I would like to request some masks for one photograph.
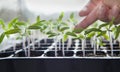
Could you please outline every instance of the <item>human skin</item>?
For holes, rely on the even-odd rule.
[[[114,18],[115,22],[114,20],[114,24],[116,24],[120,23],[120,0],[90,0],[88,4],[82,9],[84,10],[81,10],[79,14],[81,17],[86,16],[84,20],[75,26],[75,30],[83,29],[87,28],[87,27],[95,22],[95,21],[100,20],[105,22],[109,22],[110,21]]]

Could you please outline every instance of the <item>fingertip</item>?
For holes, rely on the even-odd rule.
[[[81,28],[82,30],[86,28],[90,25],[94,23],[98,18],[97,12],[98,8],[97,7],[88,15],[87,16],[83,21],[75,26],[76,33],[77,32],[81,32]]]
[[[111,10],[109,12],[109,20],[112,20],[113,18],[117,19],[117,16],[118,18],[120,11],[120,7],[119,9],[118,5],[114,5],[116,6],[113,6]]]

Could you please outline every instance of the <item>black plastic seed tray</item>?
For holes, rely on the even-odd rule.
[[[38,42],[36,42],[34,46],[35,47],[33,50],[33,45],[29,45],[30,49],[22,47],[22,44],[18,44],[20,45],[15,47],[19,47],[14,51],[13,52],[13,48],[10,48],[6,50],[0,52],[0,60],[1,72],[120,72],[120,67],[119,69],[120,63],[120,53],[119,44],[117,41],[114,45],[113,43],[113,51],[110,47],[110,45],[108,41],[104,41],[104,42],[106,45],[98,49],[91,47],[90,40],[86,40],[86,45],[84,49],[82,49],[81,39],[76,45],[76,42],[73,38],[71,46],[69,47],[67,47],[68,43],[68,41],[65,42],[63,47],[62,41],[61,43],[58,42],[54,45],[53,46],[54,40],[52,39],[45,39],[47,40],[42,40]],[[113,56],[112,54],[113,52]],[[28,55],[29,53],[29,57]]]
[[[30,51],[27,47],[26,49],[22,47],[22,42],[21,44],[17,44],[16,46],[16,50],[14,51],[13,52],[13,47],[10,48],[6,50],[5,51],[0,53],[0,56],[3,57],[10,57],[8,56],[13,55],[15,57],[27,57],[28,55],[28,53],[30,53],[30,57],[39,57],[37,56],[41,57],[39,56],[52,57],[57,57],[55,56],[60,57],[108,57],[106,56],[114,57],[118,57],[120,56],[120,52],[119,43],[117,42],[113,44],[113,48],[114,47],[112,51],[109,46],[110,46],[109,42],[105,40],[103,41],[105,44],[104,48],[94,49],[96,48],[91,47],[90,40],[86,40],[86,45],[83,51],[81,44],[82,41],[80,40],[78,41],[77,46],[76,48],[76,40],[72,39],[72,42],[70,46],[68,48],[67,44],[68,46],[68,40],[64,42],[64,47],[63,44],[61,41],[57,42],[53,47],[52,44],[54,43],[54,39],[43,39],[41,40],[40,41],[35,43],[34,45],[34,49],[33,50],[33,45],[30,45]],[[52,48],[48,48],[51,46],[52,46]],[[18,52],[17,52],[18,50],[22,50]],[[113,56],[112,54],[113,52]],[[27,45],[27,42],[26,43]]]
[[[0,71],[3,72],[119,72],[120,70],[119,65],[120,67],[120,59],[98,59],[90,58],[92,59],[86,58],[88,59],[82,58],[48,58],[50,59],[46,58],[16,58],[12,59],[14,58],[10,58],[8,59],[0,60],[0,69],[1,67]]]

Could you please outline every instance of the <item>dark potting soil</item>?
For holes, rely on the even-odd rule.
[[[13,47],[11,47],[5,50],[6,52],[13,51]]]
[[[104,48],[105,46],[107,50],[110,50],[111,46],[110,48],[110,42],[106,40],[103,40],[104,45],[103,46]],[[118,41],[115,43],[113,43],[113,48],[115,49],[119,48],[119,42]]]
[[[43,51],[30,51],[30,57],[36,57],[40,56],[45,52]],[[18,52],[18,53],[13,56],[15,57],[27,57],[27,53],[26,55],[25,51],[20,51],[22,52]]]
[[[30,54],[31,52],[30,56],[33,57],[41,56],[44,52],[45,51],[31,51]]]
[[[39,41],[41,42],[39,43],[53,43],[55,41],[52,39],[45,39],[47,40],[43,39]]]
[[[17,43],[15,47],[15,50],[18,50],[23,49],[23,43]],[[14,47],[13,46],[9,48],[4,51],[10,52],[8,51],[14,51]],[[28,42],[26,40],[25,42],[25,46],[28,46]],[[30,42],[31,44],[31,41]]]
[[[95,55],[94,52],[95,51],[85,51],[85,56],[88,57],[103,57],[107,55],[102,51],[96,51]],[[78,56],[82,57],[84,52],[82,51],[78,51],[76,54],[76,56]]]
[[[77,51],[76,54],[76,56],[82,57],[83,55],[83,51]]]
[[[94,48],[88,47],[86,48],[83,49],[85,50],[94,50]],[[82,48],[78,48],[77,50],[82,50]]]
[[[102,51],[96,51],[94,55],[94,51],[85,51],[85,55],[88,57],[92,56],[95,57],[103,57],[107,55]]]
[[[91,47],[91,44],[90,43],[86,43],[86,47],[89,47],[87,48]],[[82,46],[81,42],[78,46],[78,47],[82,47]]]
[[[120,57],[120,50],[117,50],[111,51],[110,50],[106,52],[109,54],[107,55],[112,56],[112,52],[113,52],[113,56],[116,57]]]
[[[23,47],[22,48],[22,43],[18,44],[16,44],[15,51],[18,50],[22,49]],[[11,47],[5,50],[6,52],[13,51],[14,51],[14,47]]]
[[[20,52],[14,55],[14,57],[26,57],[28,55],[24,53],[26,52],[24,51],[20,51]]]
[[[105,47],[109,50],[111,48],[110,45],[111,44],[107,44],[103,46]],[[119,46],[119,44],[113,44],[113,48],[117,48],[120,49]]]
[[[55,57],[55,51],[48,51],[45,55],[48,57]],[[74,52],[72,51],[64,51],[65,55],[65,57],[70,57],[74,55]],[[57,51],[57,57],[64,57],[63,54],[63,52],[61,51]]]
[[[10,51],[12,52],[1,52],[0,54],[0,58],[4,57],[8,57],[13,54],[14,54],[14,51]]]
[[[57,47],[61,47],[62,49],[63,45],[62,44],[58,45],[60,44],[57,44]],[[63,46],[67,48],[69,46],[67,44],[63,44],[65,45]],[[75,47],[75,44],[71,44],[70,47]]]
[[[36,49],[37,48],[42,47],[47,47],[52,45],[52,43],[41,43],[40,46],[37,44],[39,43],[35,44]]]
[[[43,39],[40,41],[40,45],[38,43],[35,44],[35,48],[47,48],[52,45],[53,42],[55,41],[53,39],[46,39],[46,40]],[[46,42],[45,42],[46,41]]]
[[[45,50],[49,48],[47,48],[35,48],[35,50]]]
[[[64,48],[64,50],[74,50],[76,48],[70,48],[72,47],[68,48]],[[57,48],[53,48],[50,50],[55,50]],[[62,48],[59,49],[58,47],[57,50],[62,50]]]

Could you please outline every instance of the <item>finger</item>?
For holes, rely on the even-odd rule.
[[[82,29],[86,28],[98,19],[98,14],[97,13],[98,7],[96,7],[84,20],[82,22],[75,26],[75,30]]]
[[[98,19],[102,21],[107,22],[109,21],[108,14],[109,8],[105,5],[102,3],[101,2],[98,8]]]
[[[114,24],[120,24],[120,13],[114,22]]]
[[[86,16],[97,6],[100,1],[103,1],[101,0],[90,0],[86,6],[80,11],[79,15],[82,16]]]
[[[109,12],[109,17],[108,15],[110,21],[111,20],[114,18],[117,19],[118,15],[119,17],[120,10],[118,6],[116,5],[114,6],[113,6],[111,10]]]
[[[89,2],[88,3],[79,13],[80,16],[85,16],[89,14],[95,7],[95,5],[92,0]]]

